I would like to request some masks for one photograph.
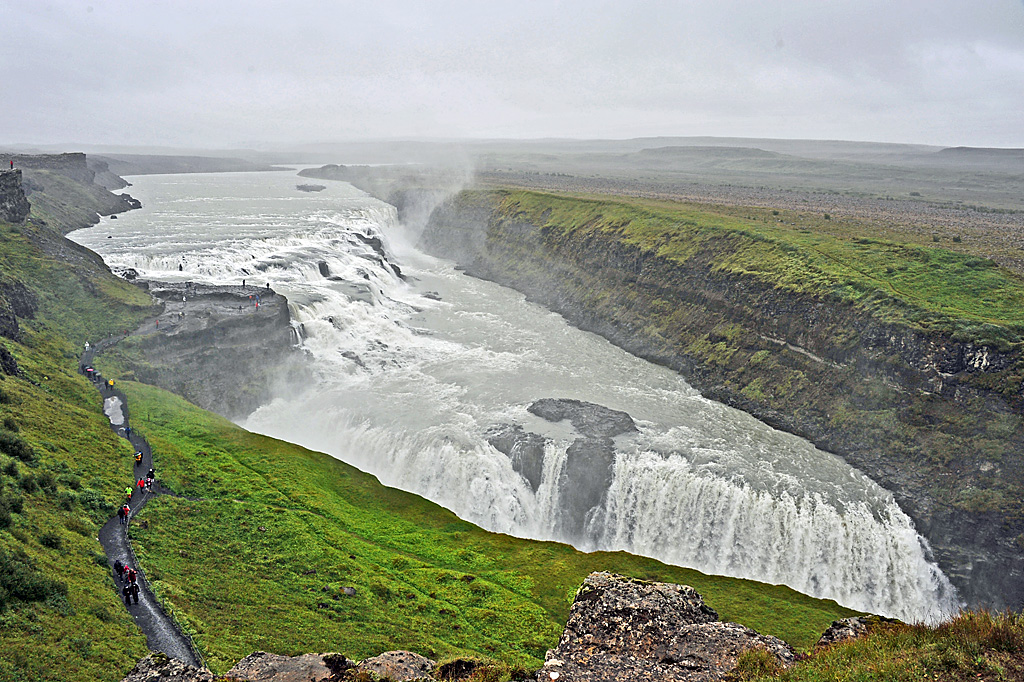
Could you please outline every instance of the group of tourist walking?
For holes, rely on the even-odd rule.
[[[140,590],[137,570],[118,558],[113,565],[115,577],[126,607],[139,603]],[[134,486],[126,486],[124,490],[125,500],[117,512],[119,525],[126,527],[131,518],[133,510],[131,504],[133,494],[138,490],[138,494],[152,491],[155,483],[155,470],[151,467],[143,478],[139,476]],[[106,379],[83,359],[80,369],[85,376],[103,391],[114,390],[114,380]],[[134,455],[135,469],[142,465],[144,456],[143,447],[138,445]],[[126,425],[118,430],[118,434],[132,442],[132,438],[135,434],[130,426]],[[87,341],[84,346],[87,353],[93,349]]]

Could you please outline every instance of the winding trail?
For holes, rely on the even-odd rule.
[[[149,585],[144,572],[138,563],[127,534],[128,524],[153,496],[166,493],[158,482],[154,483],[152,492],[140,492],[135,483],[154,467],[151,449],[147,441],[132,430],[125,434],[130,425],[126,398],[123,393],[100,382],[96,382],[106,406],[109,399],[118,399],[123,418],[119,424],[116,418],[111,420],[111,428],[122,437],[127,437],[137,452],[142,452],[142,462],[133,466],[133,477],[130,482],[134,491],[129,504],[131,511],[128,523],[122,524],[116,515],[101,528],[99,538],[111,569],[112,583],[119,599],[123,584],[112,569],[116,560],[136,569],[138,574],[139,602],[126,607],[140,629],[146,635],[148,648],[197,667],[203,664],[190,639],[181,632],[172,618],[163,611]],[[121,340],[122,336],[113,336],[86,350],[80,358],[80,371],[91,365],[95,354]]]

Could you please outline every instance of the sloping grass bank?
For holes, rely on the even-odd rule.
[[[736,679],[741,682],[856,682],[868,680],[907,682],[925,679],[943,682],[1024,680],[1024,617],[1018,614],[965,613],[937,628],[896,624],[880,624],[867,636],[857,640],[832,646],[813,653],[810,658],[785,671],[779,669],[773,660],[757,652],[746,654],[741,660]]]
[[[77,373],[79,344],[137,324],[148,311],[148,297],[136,288],[114,278],[92,259],[80,258],[76,268],[55,258],[45,247],[63,242],[63,238],[41,226],[0,224],[0,269],[7,283],[20,282],[33,294],[36,309],[32,318],[19,318],[20,342],[4,338],[1,342],[17,361],[19,373],[0,375],[0,681],[117,680],[146,650],[145,640],[111,587],[109,571],[97,538],[98,529],[113,514],[130,474],[130,448],[111,432],[94,387]],[[69,244],[66,251],[77,258],[82,254]]]
[[[483,531],[420,497],[382,486],[376,479],[326,455],[247,432],[160,389],[123,381],[136,428],[150,440],[160,481],[196,500],[159,498],[147,506],[132,531],[140,557],[158,593],[194,632],[214,671],[222,671],[256,648],[288,654],[336,650],[356,659],[399,647],[436,657],[476,654],[526,668],[538,666],[561,634],[574,591],[591,570],[609,570],[644,578],[693,585],[726,620],[734,620],[807,649],[832,620],[851,612],[831,602],[813,599],[784,587],[713,576],[622,553],[582,553],[559,543],[529,541]]]

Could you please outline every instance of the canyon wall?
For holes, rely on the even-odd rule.
[[[969,606],[1024,607],[1024,517],[1020,500],[1024,473],[1020,346],[973,341],[907,324],[837,298],[809,294],[714,266],[739,237],[730,234],[671,247],[687,251],[685,258],[671,257],[632,241],[616,230],[595,231],[579,225],[552,224],[547,213],[524,211],[510,191],[464,191],[433,211],[420,243],[430,253],[457,261],[470,274],[515,288],[580,327],[598,333],[629,352],[680,371],[703,395],[744,410],[776,427],[799,435],[844,458],[890,490],[930,543],[936,558]]]

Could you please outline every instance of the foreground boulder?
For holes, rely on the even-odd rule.
[[[197,668],[176,659],[172,659],[161,653],[154,653],[140,660],[121,682],[213,682],[214,677],[211,671],[205,668]]]
[[[434,680],[431,674],[436,662],[414,652],[404,651],[390,651],[362,661],[357,666],[358,670],[372,673],[380,677],[399,682],[422,680]]]
[[[229,679],[248,682],[324,682],[335,679],[353,664],[340,654],[308,654],[292,657],[257,651],[238,662],[225,676]]]
[[[795,653],[789,645],[775,637],[761,635],[739,624],[718,622],[718,616],[691,587],[664,583],[646,582],[604,572],[590,574],[577,593],[568,622],[557,647],[548,652],[544,666],[536,675],[538,682],[556,679],[560,682],[677,681],[702,681],[720,680],[735,667],[739,655],[748,649],[763,649],[785,666],[795,661]]]

